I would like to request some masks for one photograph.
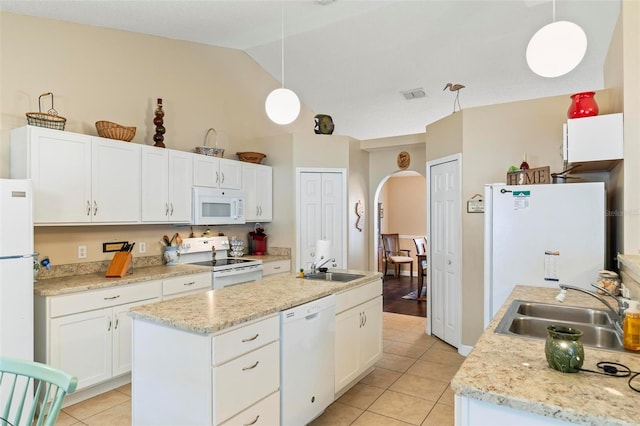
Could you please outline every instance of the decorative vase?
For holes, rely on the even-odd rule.
[[[571,95],[572,102],[567,113],[569,119],[578,118],[598,115],[599,109],[594,97],[596,92],[582,92]]]
[[[158,97],[157,102],[157,107],[155,111],[155,116],[153,122],[155,126],[155,134],[153,137],[154,142],[154,146],[159,147],[165,147],[165,144],[163,143],[166,130],[163,124],[164,111],[163,110],[162,99]]]
[[[584,350],[582,342],[579,340],[583,334],[581,330],[569,327],[561,326],[551,325],[547,327],[548,334],[545,345],[545,353],[548,364],[550,367],[561,372],[570,373],[577,373],[582,366],[584,361]]]

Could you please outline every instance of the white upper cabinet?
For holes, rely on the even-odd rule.
[[[11,178],[32,178],[34,188],[34,223],[42,225],[96,223],[138,223],[140,216],[140,165],[140,145],[96,137],[30,126],[25,126],[11,131]]]
[[[178,151],[150,146],[142,146],[141,170],[142,188],[141,197],[142,209],[141,213],[142,221],[146,223],[189,223],[191,219],[191,213],[192,163],[194,155],[186,152]]]
[[[564,126],[563,151],[564,159],[570,163],[604,161],[618,160],[623,158],[623,113],[611,114],[573,119],[569,119]],[[583,170],[579,168],[576,172]]]
[[[103,138],[92,137],[91,158],[92,205],[93,211],[92,222],[114,223],[137,223],[140,219],[140,145]]]
[[[241,163],[237,161],[197,154],[193,158],[193,186],[199,186],[229,189],[242,189],[242,174]]]
[[[242,163],[242,176],[243,190],[245,197],[245,219],[248,223],[252,221],[259,222],[267,222],[272,221],[272,168],[268,166],[249,163]]]

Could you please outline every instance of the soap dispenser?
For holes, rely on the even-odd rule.
[[[633,351],[640,351],[640,302],[631,300],[627,301],[629,306],[626,311],[623,326],[623,342],[625,349]]]

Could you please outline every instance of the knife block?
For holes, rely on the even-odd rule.
[[[106,272],[105,277],[123,277],[127,272],[131,263],[132,259],[132,252],[116,252]]]

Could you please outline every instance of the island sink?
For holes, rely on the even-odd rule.
[[[332,281],[343,282],[348,282],[360,278],[364,277],[364,275],[344,273],[340,272],[319,272],[317,273],[308,274],[304,276],[305,279],[318,280]]]
[[[584,332],[581,340],[584,345],[604,349],[619,351],[624,351],[622,340],[614,328],[615,321],[606,310],[569,306],[561,306],[550,304],[515,300],[509,307],[503,318],[496,328],[495,333],[541,339],[547,339],[547,326],[552,325],[561,325],[579,329]]]

